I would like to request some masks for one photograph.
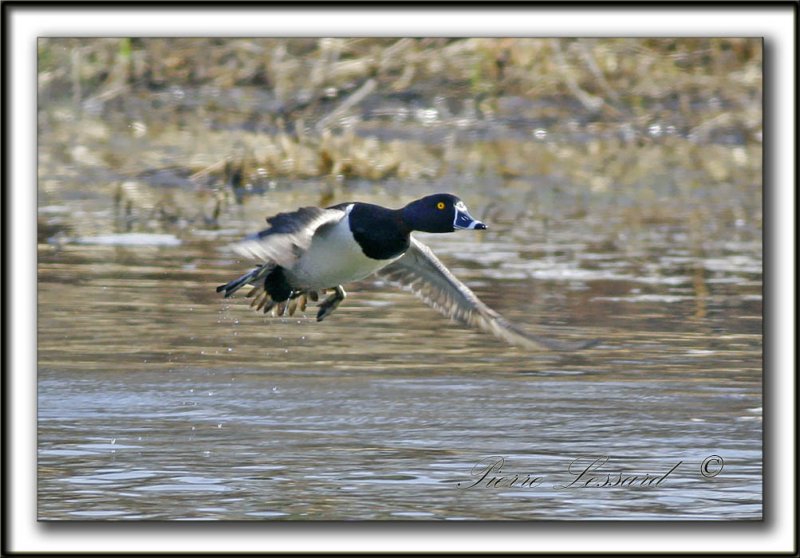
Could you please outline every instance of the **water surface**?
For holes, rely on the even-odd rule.
[[[513,226],[497,224],[489,231],[425,237],[454,272],[494,308],[536,332],[562,337],[603,339],[598,349],[573,353],[527,352],[449,322],[409,294],[370,279],[352,286],[346,302],[326,322],[316,323],[313,309],[289,319],[254,314],[241,296],[223,301],[213,288],[246,268],[224,248],[234,232],[167,237],[99,238],[64,245],[40,244],[39,281],[39,507],[40,519],[310,518],[315,519],[753,519],[761,517],[761,303],[760,244],[744,236],[698,247],[671,243],[676,233],[666,228],[636,239],[637,256],[587,243],[574,223],[558,224],[550,241],[526,244],[519,220]],[[681,464],[657,487],[599,487],[576,474],[578,468],[607,457],[599,482],[611,475],[663,474]],[[704,459],[721,456],[723,471],[707,479],[700,470]],[[542,477],[535,486],[503,485],[516,475]],[[499,458],[506,461],[481,483],[479,471]],[[509,477],[488,487],[492,477]]]

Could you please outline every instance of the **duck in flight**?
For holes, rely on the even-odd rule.
[[[267,218],[268,227],[231,246],[236,253],[261,263],[240,277],[216,289],[228,298],[246,284],[254,287],[246,296],[253,299],[251,306],[265,313],[272,311],[277,315],[293,315],[297,308],[304,312],[308,300],[318,301],[320,292],[332,289],[333,293],[320,303],[316,319],[321,321],[330,315],[346,297],[343,284],[363,279],[373,274],[393,284],[410,290],[427,304],[455,321],[486,331],[513,345],[529,348],[543,347],[556,350],[575,350],[593,346],[597,341],[564,341],[529,333],[491,309],[449,271],[427,246],[412,236],[412,232],[449,233],[458,230],[485,230],[487,226],[471,216],[463,201],[454,195],[441,193],[420,198],[397,210],[367,203],[343,203],[326,208],[306,207]]]

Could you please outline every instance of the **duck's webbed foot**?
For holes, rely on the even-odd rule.
[[[316,320],[321,321],[332,313],[346,297],[346,293],[341,285],[334,288],[334,293],[326,298],[320,305]]]

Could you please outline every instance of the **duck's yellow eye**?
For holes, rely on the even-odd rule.
[[[437,209],[442,210],[445,208],[445,203],[440,201],[440,202],[437,203]]]

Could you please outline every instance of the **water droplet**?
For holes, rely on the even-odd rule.
[[[140,121],[135,121],[128,125],[131,129],[133,134],[135,138],[140,138],[146,135],[147,131],[147,127],[145,123]]]

